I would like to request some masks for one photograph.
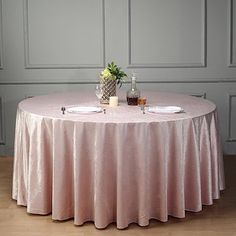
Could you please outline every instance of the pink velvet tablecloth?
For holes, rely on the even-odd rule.
[[[30,98],[19,102],[16,119],[13,187],[12,198],[17,200],[17,204],[27,206],[27,212],[35,214],[47,214],[52,213],[52,220],[64,220],[73,217],[75,225],[80,225],[87,221],[94,221],[96,228],[103,228],[112,222],[116,222],[118,228],[126,228],[130,223],[135,222],[142,226],[148,225],[150,219],[157,219],[164,222],[168,220],[168,215],[181,218],[185,217],[185,211],[192,211],[197,212],[202,210],[202,205],[213,205],[213,200],[220,198],[220,190],[224,189],[224,178],[222,154],[219,136],[216,106],[208,100],[179,94],[152,92],[143,93],[147,98],[149,105],[171,105],[180,106],[184,109],[184,113],[170,114],[157,114],[149,113],[143,114],[138,106],[128,106],[125,101],[125,96],[121,95],[119,106],[113,108],[106,105],[106,113],[80,114],[61,113],[61,107],[99,105],[93,93],[72,93],[54,94]]]

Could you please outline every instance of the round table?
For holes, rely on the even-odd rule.
[[[15,147],[12,198],[17,200],[17,204],[27,206],[27,212],[35,214],[47,214],[52,213],[52,220],[62,220],[73,218],[76,225],[80,225],[87,221],[93,221],[97,228],[105,228],[109,223],[116,222],[117,228],[126,228],[130,223],[135,222],[142,226],[148,225],[150,219],[157,219],[164,222],[168,220],[168,215],[180,218],[185,217],[185,211],[202,211],[202,205],[213,205],[213,200],[220,198],[220,190],[224,189],[224,176],[221,146],[219,135],[216,106],[211,102],[205,99],[179,94],[155,92],[148,91],[141,93],[147,97],[148,105],[179,106],[183,108],[184,112],[172,114],[158,114],[141,111],[140,106],[127,106],[124,94],[119,95],[119,106],[111,107],[104,105],[106,112],[83,114],[62,113],[61,107],[82,106],[98,106],[99,104],[92,92],[73,92],[40,96],[27,99],[19,103],[17,111],[15,137]]]

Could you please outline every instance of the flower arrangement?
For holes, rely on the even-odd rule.
[[[117,85],[119,85],[119,87],[121,87],[124,81],[124,77],[127,77],[127,74],[123,71],[122,71],[120,67],[119,67],[113,62],[107,64],[109,65],[102,71],[100,75],[100,79],[104,81],[105,80],[109,79],[111,80],[115,80]]]

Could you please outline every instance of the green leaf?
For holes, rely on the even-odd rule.
[[[114,62],[113,60],[110,64],[109,62],[107,68],[109,70],[111,74],[115,77],[117,85],[119,85],[119,87],[121,87],[124,81],[123,77],[127,77],[127,74],[123,71],[122,71],[121,67],[118,67]]]

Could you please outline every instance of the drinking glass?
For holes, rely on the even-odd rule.
[[[97,97],[99,100],[100,101],[103,95],[103,85],[99,84],[98,83],[95,87],[95,93]]]

